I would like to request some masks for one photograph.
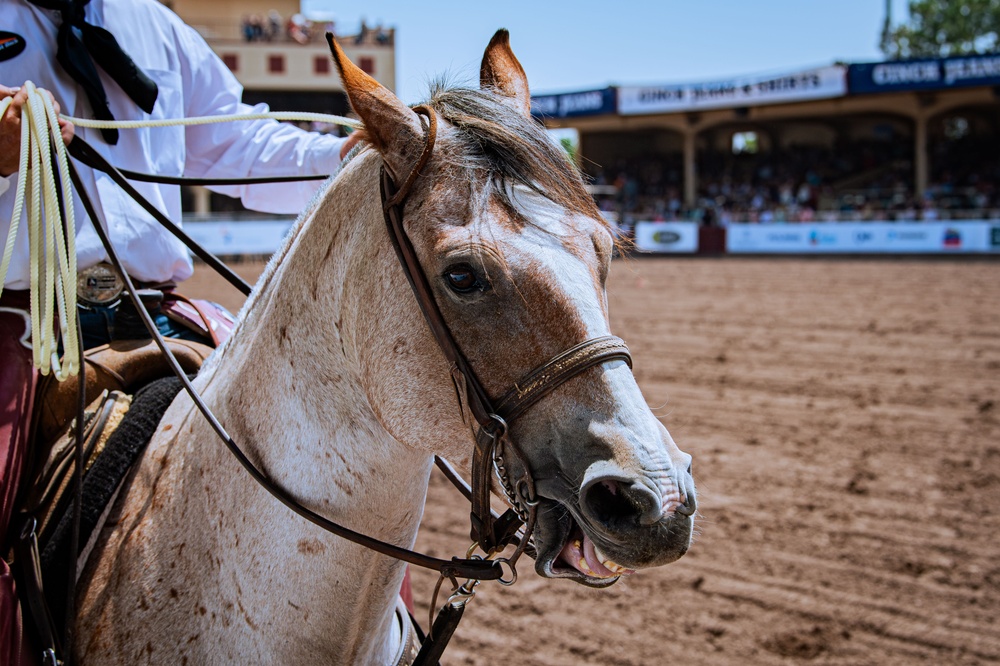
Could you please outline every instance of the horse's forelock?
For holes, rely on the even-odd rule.
[[[459,158],[467,167],[484,173],[480,177],[489,184],[489,194],[499,202],[512,218],[523,223],[530,223],[514,204],[510,196],[511,186],[519,184],[533,190],[569,212],[581,214],[606,224],[584,184],[579,169],[569,160],[564,151],[547,136],[544,127],[512,106],[509,102],[492,92],[465,88],[446,88],[440,83],[433,88],[429,105],[455,128],[464,142],[464,154]]]

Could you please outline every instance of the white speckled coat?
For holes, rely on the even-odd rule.
[[[351,160],[309,208],[262,278],[230,339],[211,358],[195,383],[230,434],[271,478],[309,507],[353,529],[408,548],[415,542],[434,452],[467,470],[472,444],[444,360],[427,329],[386,235],[377,190],[382,160],[399,183],[407,175],[424,141],[420,118],[336,52],[335,59],[372,146]],[[108,525],[82,583],[76,649],[82,664],[388,663],[399,644],[392,613],[404,571],[402,564],[326,533],[291,513],[251,480],[182,393],[171,406]],[[530,118],[527,82],[502,30],[487,48],[482,71],[483,91],[443,92],[430,101],[441,117],[434,154],[415,184],[405,209],[407,229],[454,335],[491,395],[499,396],[533,368],[583,339],[608,334],[605,284],[612,240],[574,170]],[[596,367],[566,383],[523,416],[512,428],[540,493],[537,572],[597,586],[610,584],[621,571],[672,562],[689,547],[694,498],[689,462],[645,404],[627,365],[619,361]],[[482,120],[468,109],[484,109],[506,121]],[[527,176],[494,173],[497,163]],[[511,155],[495,155],[500,144],[512,149]]]

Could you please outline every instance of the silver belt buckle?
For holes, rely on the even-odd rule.
[[[78,300],[90,305],[101,306],[108,305],[118,299],[124,288],[124,281],[111,264],[103,262],[78,272],[77,287]]]

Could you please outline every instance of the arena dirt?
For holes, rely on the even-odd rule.
[[[445,657],[445,664],[846,664],[1000,664],[1000,262],[980,261],[647,258],[615,262],[609,288],[613,331],[627,340],[635,356],[635,374],[647,400],[682,448],[692,454],[699,493],[698,535],[690,552],[675,564],[637,574],[604,591],[539,578],[526,566],[514,588],[483,584]],[[418,546],[438,556],[458,555],[467,545],[467,504],[435,473]],[[186,291],[238,307],[239,299],[201,267]],[[431,574],[413,572],[419,617],[423,623],[435,580]],[[254,280],[262,267],[246,263],[240,270]]]

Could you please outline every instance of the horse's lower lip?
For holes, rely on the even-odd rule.
[[[553,570],[558,563],[577,572],[588,578],[604,580],[609,579],[616,579],[621,576],[631,574],[635,571],[617,564],[601,553],[594,543],[575,522],[565,543],[556,556],[552,564]]]
[[[570,508],[564,503],[554,499],[542,498],[542,505],[538,510],[538,519],[535,532],[535,544],[537,551],[535,570],[541,577],[570,579],[579,584],[595,588],[606,588],[616,583],[625,572],[620,574],[604,567],[598,550],[591,545],[591,561],[600,563],[602,569],[607,571],[601,575],[589,564],[583,569],[591,569],[590,574],[580,568],[579,562],[582,555],[586,564],[584,533]],[[580,540],[580,546],[576,550],[577,556],[573,558],[573,553],[567,558],[567,547],[572,551],[574,540]]]

